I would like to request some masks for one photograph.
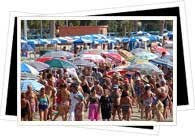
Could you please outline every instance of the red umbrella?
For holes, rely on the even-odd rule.
[[[43,58],[39,58],[35,61],[43,62],[48,61],[56,58],[48,57],[41,57]],[[64,58],[57,58],[61,60],[67,60]]]
[[[130,72],[126,70],[121,70],[123,69],[119,70],[113,70],[108,72],[109,77],[110,76],[113,76],[114,73],[119,72],[121,76],[122,74],[122,76],[128,73],[129,74],[134,74],[134,72]]]
[[[123,63],[121,62],[125,60],[124,59],[120,54],[111,52],[112,53],[108,53],[106,52],[101,54],[103,55],[101,56],[104,56],[111,59],[112,61],[118,64],[119,63]]]
[[[165,55],[170,55],[170,54],[166,48],[161,47],[157,45],[154,45],[153,47],[155,51],[159,53],[160,54],[162,54],[164,52],[167,54]]]

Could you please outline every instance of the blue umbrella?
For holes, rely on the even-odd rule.
[[[61,37],[57,38],[61,43],[62,44],[66,44],[68,42],[65,38]]]
[[[21,72],[31,73],[35,75],[38,75],[39,73],[35,68],[25,63],[22,63],[21,66]]]
[[[27,62],[27,64],[33,67],[39,71],[41,71],[49,68],[49,65],[38,61],[29,61],[31,62]]]
[[[128,43],[129,42],[129,38],[123,38],[122,41],[124,43]]]
[[[43,56],[40,57],[48,57],[57,58],[61,58],[66,57],[68,59],[72,58],[74,55],[73,53],[65,51],[50,51],[46,52]]]
[[[139,40],[135,37],[131,37],[130,40],[130,42],[135,42]]]
[[[167,59],[155,58],[157,59],[150,60],[151,63],[158,64],[169,67],[169,68],[173,68],[173,62]]]
[[[28,90],[27,88],[29,85],[32,86],[32,90],[33,90],[36,91],[34,90],[38,91],[43,87],[45,86],[43,85],[38,82],[34,80],[21,80],[21,91],[24,92]]]
[[[25,43],[21,45],[21,50],[24,51],[34,51],[33,47],[30,45],[26,43]]]

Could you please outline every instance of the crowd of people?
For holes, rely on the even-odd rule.
[[[39,121],[46,121],[48,120],[53,121],[58,120],[59,116],[61,117],[63,121],[81,121],[85,120],[96,121],[119,121],[125,120],[127,121],[132,120],[135,110],[140,113],[140,120],[147,120],[166,121],[169,116],[172,116],[173,110],[173,88],[172,71],[167,67],[160,65],[157,66],[164,72],[162,74],[144,75],[139,71],[132,73],[119,74],[119,72],[115,72],[111,75],[107,74],[113,67],[104,63],[100,63],[97,68],[85,67],[78,72],[78,77],[74,77],[68,73],[66,69],[48,69],[39,73],[39,82],[45,86],[35,92],[29,84],[28,88],[26,92],[21,92],[21,119],[24,121],[31,121],[35,120],[35,114],[39,112]]]

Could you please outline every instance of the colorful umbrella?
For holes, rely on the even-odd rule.
[[[100,49],[87,49],[89,50],[84,50],[79,53],[80,54],[94,54],[99,55],[104,52],[106,52],[104,50]]]
[[[40,78],[30,73],[21,73],[21,79],[24,80],[26,79],[31,80],[29,79],[34,80],[38,80]]]
[[[147,63],[149,61],[147,60],[142,59],[138,58],[136,58],[130,61],[132,65],[133,64],[140,64]]]
[[[119,49],[118,52],[120,55],[128,61],[130,61],[135,58],[133,54],[132,53],[125,50]]]
[[[87,60],[82,59],[78,59],[73,62],[73,63],[78,66],[91,67],[96,67],[98,66],[94,63]]]
[[[150,60],[151,63],[158,64],[172,68],[173,68],[173,62],[168,59],[157,58],[153,60]]]
[[[21,66],[21,72],[32,73],[34,75],[38,75],[39,73],[35,68],[25,63],[22,63]]]
[[[41,71],[49,68],[49,65],[42,62],[36,61],[31,61],[26,63],[33,67],[39,71]]]
[[[159,74],[163,72],[158,68],[158,67],[153,64],[149,63],[145,63],[141,64],[136,64],[128,66],[125,68],[124,67],[125,70],[134,71],[135,72],[136,71],[140,71],[142,75],[143,74]]]
[[[117,53],[111,52],[105,52],[101,54],[103,55],[101,56],[106,56],[104,57],[109,58],[113,61],[112,62],[119,64],[117,63],[123,63],[121,62],[125,60],[123,59],[125,58],[121,57],[122,56]]]
[[[65,58],[69,59],[73,57],[74,55],[74,54],[69,52],[63,51],[48,51],[50,52],[46,52],[43,56],[40,57],[46,57],[59,58]]]
[[[33,47],[31,45],[24,43],[21,45],[21,50],[24,51],[34,51]]]
[[[167,49],[157,45],[154,45],[152,46],[153,48],[157,53],[162,54],[164,52],[167,54],[165,55],[170,55],[170,54]]]
[[[35,61],[41,62],[43,62],[54,59],[51,57],[40,57],[42,58],[39,58]]]
[[[77,68],[75,65],[68,61],[66,61],[59,59],[53,59],[51,60],[50,60],[43,62],[47,64],[51,67],[56,68]]]
[[[96,63],[97,61],[97,63],[101,62],[105,62],[105,60],[101,55],[93,54],[83,54],[81,55],[80,56],[81,60],[82,59],[91,61]]]
[[[140,48],[136,48],[131,51],[131,53],[135,54],[133,55],[143,52],[149,52],[147,50]]]
[[[22,92],[27,91],[27,88],[29,85],[32,86],[32,90],[33,90],[36,91],[34,90],[38,91],[43,87],[45,86],[43,85],[38,82],[34,80],[21,80],[21,90]]]
[[[136,55],[134,56],[141,58],[139,59],[151,60],[149,59],[154,59],[158,57],[157,55],[147,51],[147,50],[139,48],[135,48],[137,49],[133,49],[131,52],[134,54]]]

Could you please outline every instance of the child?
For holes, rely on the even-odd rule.
[[[78,99],[77,97],[78,103],[76,104],[75,111],[75,121],[83,121],[84,111],[84,104],[82,96],[81,98],[80,95],[78,95]]]

